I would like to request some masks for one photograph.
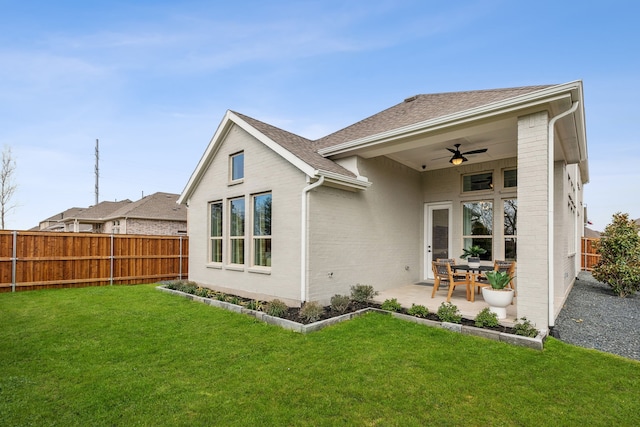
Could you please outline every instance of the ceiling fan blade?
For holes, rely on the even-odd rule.
[[[462,153],[464,155],[476,154],[483,153],[489,150],[486,148],[483,149],[479,149],[466,152]]]
[[[456,150],[449,148],[447,148],[447,150],[454,154],[458,151],[456,148]]]

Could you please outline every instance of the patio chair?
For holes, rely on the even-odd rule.
[[[441,283],[444,282],[448,284],[449,288],[447,298],[447,302],[450,302],[453,290],[458,286],[465,286],[467,301],[470,297],[470,283],[467,274],[464,280],[465,281],[457,280],[453,273],[450,262],[441,262],[433,261],[432,266],[435,279],[432,294],[432,298],[434,298],[435,294],[438,290]]]
[[[454,259],[447,259],[439,258],[435,261],[440,262],[445,262],[449,263],[452,268],[456,265],[456,260]],[[462,273],[454,271],[453,269],[453,274],[455,278],[463,280],[466,279],[466,273]]]

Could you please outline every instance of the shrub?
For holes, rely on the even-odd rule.
[[[462,317],[458,309],[458,307],[449,302],[448,304],[443,302],[439,307],[437,313],[438,318],[444,322],[457,323],[461,323]]]
[[[266,303],[265,312],[269,315],[276,317],[284,317],[288,310],[288,306],[283,301],[276,299]]]
[[[357,302],[366,303],[373,299],[378,293],[372,286],[368,285],[357,284],[356,286],[351,286],[351,299]]]
[[[600,260],[594,268],[592,274],[595,279],[612,287],[614,293],[621,297],[633,294],[640,289],[640,237],[638,233],[638,227],[633,221],[629,219],[628,214],[615,213],[611,224],[607,225],[601,237],[597,250],[601,257]]]
[[[215,298],[219,301],[226,301],[227,299],[227,298],[226,294],[220,292],[215,294]]]
[[[314,322],[319,320],[324,311],[324,309],[319,303],[315,302],[306,302],[299,312],[299,316],[304,320],[309,323]]]
[[[392,298],[394,299],[388,299],[384,301],[381,305],[381,309],[384,310],[394,312],[399,312],[402,308],[400,303],[398,302],[396,298]]]
[[[198,287],[195,291],[194,293],[196,296],[203,297],[205,298],[209,296],[209,290],[206,288]]]
[[[412,304],[411,308],[408,310],[408,314],[417,317],[421,318],[425,318],[429,315],[429,311],[425,306]]]
[[[183,282],[179,283],[176,289],[182,292],[191,294],[195,294],[198,287],[196,283],[191,281],[186,281],[188,282]]]
[[[232,304],[239,305],[241,304],[241,299],[238,297],[234,295],[229,295],[231,296],[227,296],[226,300],[227,302]]]
[[[498,321],[497,314],[490,311],[489,308],[485,308],[480,312],[479,312],[475,319],[475,326],[480,327],[493,327],[498,326],[499,322]]]
[[[248,302],[245,305],[247,309],[258,311],[262,311],[264,307],[263,308],[262,302],[261,302],[257,300],[252,300]]]
[[[517,323],[514,326],[516,336],[519,335],[533,338],[537,336],[539,332],[535,327],[530,320],[526,319],[526,317],[522,317],[521,319],[516,319]]]
[[[339,313],[344,313],[347,311],[350,301],[350,297],[345,295],[339,295],[337,294],[332,297],[331,296],[330,305],[332,309]]]

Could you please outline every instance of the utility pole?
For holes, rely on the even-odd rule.
[[[96,206],[99,202],[99,141],[100,140],[96,139],[95,152],[95,204]]]

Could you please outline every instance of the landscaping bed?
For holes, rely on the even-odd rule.
[[[332,305],[323,307],[316,305],[310,317],[308,307],[289,307],[277,300],[269,302],[250,299],[202,288],[191,282],[172,281],[162,283],[158,289],[187,297],[206,304],[253,316],[259,320],[301,333],[306,333],[318,330],[330,325],[353,318],[367,312],[374,311],[392,315],[403,320],[477,336],[542,350],[545,336],[535,329],[524,319],[525,323],[518,323],[514,328],[501,325],[479,325],[477,320],[464,318],[458,315],[457,307],[449,303],[443,304],[436,314],[425,310],[415,310],[415,306],[409,309],[400,306],[394,299],[380,304],[369,301],[355,300],[351,298],[338,310]],[[273,310],[273,303],[281,303],[281,310]]]

